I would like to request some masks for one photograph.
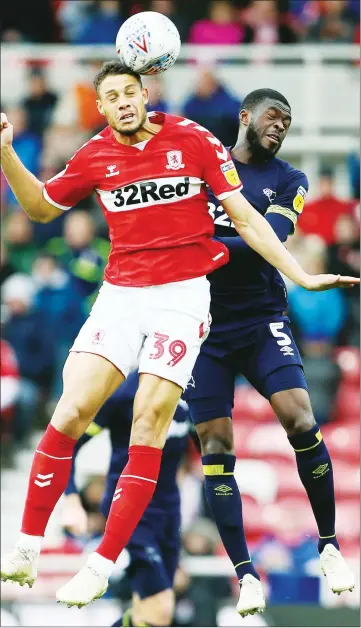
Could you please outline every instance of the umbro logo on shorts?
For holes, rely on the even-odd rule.
[[[184,177],[176,177],[162,178],[134,183],[125,186],[114,190],[109,191],[97,190],[101,200],[107,210],[112,212],[127,211],[152,205],[163,204],[184,200],[200,193],[202,181],[195,177],[182,176]]]

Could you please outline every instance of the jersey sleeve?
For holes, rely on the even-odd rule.
[[[65,169],[47,181],[44,186],[43,191],[44,198],[51,204],[60,209],[66,211],[70,209],[82,200],[90,195],[95,187],[92,179],[91,170],[91,166],[89,163],[89,156],[84,150],[80,149],[67,163]]]
[[[292,224],[292,232],[294,231],[297,221],[303,210],[309,187],[308,179],[304,173],[294,170],[293,172],[287,173],[283,184],[268,208],[266,214],[281,214],[290,220]]]
[[[228,151],[219,140],[210,133],[202,133],[201,131],[200,135],[202,143],[201,152],[203,163],[203,180],[209,185],[217,199],[221,201],[235,193],[239,192],[243,186],[240,180],[235,166]]]

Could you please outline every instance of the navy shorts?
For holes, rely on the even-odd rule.
[[[154,595],[168,589],[172,589],[176,570],[179,562],[180,548],[181,543],[180,536],[181,519],[180,512],[180,505],[171,504],[169,510],[149,506],[134,532],[126,548],[130,556],[130,563],[127,569],[127,573],[131,581],[132,591],[137,593],[141,599]],[[119,475],[115,474],[108,474],[105,492],[102,503],[101,510],[106,518],[108,515]]]
[[[132,590],[138,594],[141,599],[154,595],[167,589],[172,589],[176,570],[178,566],[180,549],[180,512],[172,513],[146,513],[133,534],[127,547],[131,561],[127,570],[132,586]]]
[[[256,332],[252,343],[240,349],[228,353],[221,358],[208,354],[206,343],[202,348],[193,371],[193,386],[189,386],[187,390],[187,398],[193,423],[196,424],[222,417],[232,417],[232,411],[234,403],[235,384],[237,376],[241,374],[245,376],[252,386],[262,394],[265,398],[270,399],[274,393],[295,388],[308,389],[304,374],[302,360],[289,325],[289,318],[280,316],[280,320],[262,324]]]

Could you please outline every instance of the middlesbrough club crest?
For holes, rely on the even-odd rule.
[[[167,164],[166,169],[171,170],[178,170],[184,168],[185,166],[182,162],[182,152],[180,151],[169,151],[167,154],[168,166]]]
[[[102,329],[98,329],[93,332],[92,340],[92,344],[98,345],[103,343],[102,342],[102,341],[105,335],[105,331]]]

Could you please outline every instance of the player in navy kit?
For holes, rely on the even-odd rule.
[[[190,413],[200,439],[207,498],[226,550],[235,567],[240,582],[253,581],[253,587],[241,587],[241,593],[248,598],[237,606],[242,615],[264,608],[265,603],[258,575],[249,557],[243,528],[241,499],[233,474],[235,462],[232,424],[235,378],[240,372],[270,402],[294,449],[300,478],[306,489],[318,526],[321,566],[333,591],[338,593],[354,587],[354,578],[340,553],[335,531],[335,503],[331,460],[313,415],[300,354],[294,340],[287,315],[287,291],[280,274],[255,252],[239,237],[228,216],[209,189],[209,210],[214,219],[216,235],[230,250],[230,262],[210,275],[212,324],[210,333],[202,348],[193,373],[193,387],[188,388]],[[258,89],[244,99],[241,110],[239,135],[231,154],[244,187],[242,192],[247,199],[267,220],[283,243],[294,230],[299,216],[303,210],[309,183],[305,174],[276,156],[291,124],[291,107],[283,95],[271,89]],[[220,484],[226,484],[230,490],[225,494],[216,490]]]
[[[187,404],[181,400],[179,404],[169,431],[163,455],[159,480],[152,500],[131,538],[127,548],[130,555],[130,563],[128,570],[133,592],[133,606],[114,626],[148,625],[165,626],[171,625],[174,608],[173,579],[178,564],[180,545],[180,497],[176,479],[176,474],[187,445],[190,424]],[[116,486],[119,476],[127,462],[134,399],[139,381],[138,373],[132,373],[126,381],[106,403],[76,445],[70,479],[66,491],[64,516],[70,528],[74,527],[84,514],[74,479],[76,456],[82,446],[105,427],[109,428],[112,451],[105,492],[101,506],[102,514],[107,517],[113,499],[120,499]]]

